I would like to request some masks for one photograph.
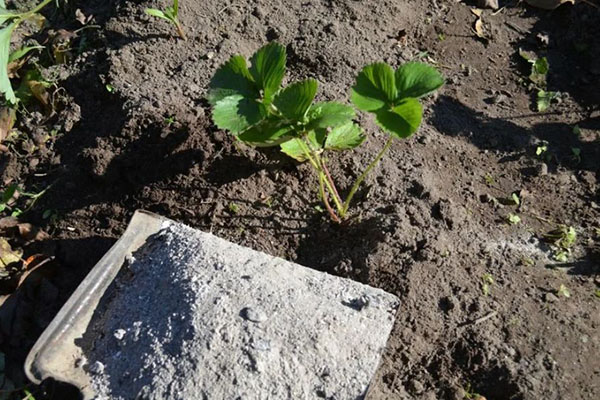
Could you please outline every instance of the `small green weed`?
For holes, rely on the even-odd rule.
[[[228,210],[232,213],[234,214],[238,214],[240,210],[240,207],[235,203],[230,203],[228,206]]]
[[[560,98],[560,93],[546,90],[547,84],[547,76],[550,67],[546,57],[537,58],[533,55],[520,49],[519,55],[531,65],[531,70],[528,77],[533,87],[537,89],[537,98],[536,102],[538,111],[542,112],[548,109],[552,101]]]
[[[559,262],[566,262],[571,254],[571,250],[575,243],[577,238],[577,234],[575,228],[571,226],[559,225],[557,228],[543,235],[543,239],[550,244],[553,250],[553,258]]]
[[[0,0],[0,26],[4,26],[0,30],[0,90],[4,95],[7,102],[13,105],[17,103],[17,98],[11,84],[8,74],[8,64],[23,57],[30,51],[40,46],[33,46],[20,49],[11,54],[10,51],[11,37],[16,28],[25,20],[35,17],[39,11],[49,4],[53,0],[45,0],[31,10],[23,12],[19,12],[7,9],[4,0]]]
[[[518,224],[521,222],[521,218],[517,215],[512,213],[509,213],[506,217],[509,224],[514,225]]]
[[[481,286],[482,292],[484,296],[488,296],[491,292],[491,287],[494,283],[494,279],[492,275],[488,273],[486,273],[482,275],[481,282],[482,280]]]
[[[560,297],[570,298],[571,294],[568,288],[563,284],[562,283],[557,291],[557,295]]]
[[[171,7],[167,7],[163,10],[149,8],[145,9],[146,14],[156,17],[164,19],[168,21],[175,26],[178,34],[181,39],[186,40],[186,35],[181,24],[178,19],[179,9],[178,0],[173,0],[173,3]]]

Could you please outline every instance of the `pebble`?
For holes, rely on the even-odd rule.
[[[118,340],[122,340],[124,337],[126,333],[127,332],[123,329],[117,329],[114,333],[114,337]]]
[[[104,371],[104,364],[98,361],[95,361],[90,367],[90,372],[91,372],[95,374],[102,374]]]
[[[424,389],[424,388],[423,384],[419,381],[415,379],[414,379],[409,382],[409,386],[408,388],[411,393],[415,394],[419,394],[423,393]]]
[[[242,308],[241,315],[242,317],[247,320],[258,323],[268,320],[268,315],[263,311],[257,308],[247,307],[243,309]]]
[[[548,174],[548,166],[546,163],[542,163],[538,165],[537,170],[537,174],[540,176],[544,176]]]
[[[544,298],[546,302],[554,302],[558,301],[558,300],[557,296],[552,293],[549,292],[545,294]]]

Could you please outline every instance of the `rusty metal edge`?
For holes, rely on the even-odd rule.
[[[160,230],[163,223],[170,220],[144,210],[138,210],[134,214],[127,228],[124,233],[98,263],[94,267],[63,306],[29,352],[24,365],[26,375],[33,383],[40,384],[44,379],[51,378],[74,385],[80,389],[85,399],[93,398],[93,392],[89,384],[89,378],[83,369],[77,366],[82,358],[81,351],[74,341],[83,335],[102,296],[117,275],[127,256],[143,245],[147,238]]]

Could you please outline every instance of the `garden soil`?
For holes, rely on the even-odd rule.
[[[11,321],[1,325],[0,350],[6,354],[8,375],[16,382],[22,382],[21,365],[28,350],[72,291],[121,233],[135,210],[146,209],[257,250],[327,272],[364,282],[397,295],[402,303],[372,391],[372,399],[464,399],[481,395],[488,399],[596,399],[600,397],[600,312],[598,175],[600,114],[600,10],[585,2],[548,12],[512,2],[497,12],[487,9],[482,12],[483,32],[475,33],[475,3],[438,0],[305,0],[181,1],[181,18],[189,40],[177,40],[169,23],[146,16],[143,8],[166,2],[93,0],[70,5],[73,10],[47,16],[59,28],[77,30],[76,7],[100,27],[81,30],[73,40],[73,62],[47,69],[58,79],[61,106],[50,120],[35,112],[17,124],[25,136],[20,151],[0,153],[0,175],[4,184],[16,181],[30,191],[48,189],[25,218],[49,233],[49,238],[25,246],[26,255],[41,253],[56,257],[43,275],[28,278],[0,309]],[[288,47],[288,81],[310,76],[320,81],[319,99],[347,100],[354,77],[365,64],[381,60],[396,66],[413,58],[435,64],[447,79],[446,85],[425,103],[424,123],[415,137],[396,143],[356,196],[350,223],[332,224],[318,206],[315,177],[308,166],[298,164],[273,149],[261,150],[235,145],[230,135],[213,127],[205,98],[208,81],[219,65],[236,52],[247,56],[272,39]],[[331,172],[345,190],[386,140],[368,115],[359,118],[370,137],[356,152],[330,155]],[[549,60],[548,90],[560,92],[560,98],[544,113],[535,111],[535,89],[528,84],[530,65],[519,54],[520,48]],[[575,227],[578,236],[565,261],[555,261],[556,253],[543,237],[561,224]],[[67,398],[62,387],[37,389],[38,398]],[[506,223],[510,213],[521,217],[518,224]],[[515,193],[520,204],[510,204]]]

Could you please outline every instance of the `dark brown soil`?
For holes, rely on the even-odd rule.
[[[0,309],[0,351],[6,353],[12,380],[22,382],[21,366],[26,353],[61,304],[124,229],[134,210],[144,208],[250,247],[318,269],[366,282],[400,296],[402,303],[388,349],[372,389],[372,399],[464,399],[480,394],[489,399],[596,399],[600,397],[600,337],[598,239],[599,216],[598,191],[600,108],[600,11],[587,4],[567,5],[551,12],[512,3],[495,15],[484,10],[488,41],[473,35],[473,5],[435,0],[183,1],[181,19],[190,39],[176,40],[168,23],[145,16],[142,9],[165,2],[93,0],[72,6],[94,16],[101,29],[84,31],[87,48],[70,65],[55,67],[66,97],[58,118],[40,123],[35,114],[20,123],[31,139],[37,130],[59,129],[59,136],[23,158],[12,153],[0,154],[0,175],[4,183],[16,181],[30,190],[50,189],[24,218],[50,232],[51,239],[26,247],[26,254],[42,252],[56,257],[53,274],[22,286]],[[287,45],[289,78],[313,76],[321,82],[320,98],[346,100],[356,72],[366,63],[381,60],[397,65],[420,55],[441,69],[448,81],[437,97],[427,101],[425,122],[413,139],[398,141],[356,198],[352,224],[338,227],[317,210],[316,181],[310,170],[273,150],[237,149],[229,136],[213,127],[205,97],[208,80],[220,63],[235,53],[249,54],[272,39]],[[549,90],[561,91],[561,101],[542,114],[535,111],[534,92],[526,85],[529,65],[517,55],[520,48],[549,57]],[[362,117],[370,138],[357,152],[332,157],[333,173],[345,188],[386,140],[367,116]],[[558,263],[541,236],[561,224],[575,227],[578,239],[567,262]],[[521,205],[504,206],[492,200],[510,198],[513,192],[520,193]],[[545,163],[534,153],[545,140],[550,155]],[[52,19],[68,28],[76,27],[66,14]],[[505,223],[509,212],[521,216],[519,225]],[[486,295],[482,286],[486,273],[494,279]],[[568,298],[557,293],[562,284],[571,292]],[[580,160],[571,150],[581,149]],[[54,217],[42,218],[47,209]]]

